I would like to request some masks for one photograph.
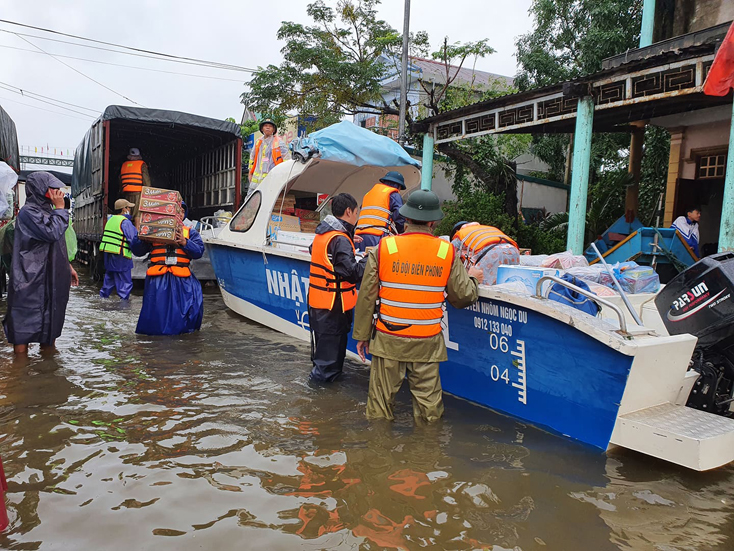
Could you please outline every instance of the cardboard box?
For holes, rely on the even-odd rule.
[[[554,276],[559,277],[560,271],[556,269],[548,268],[541,268],[528,266],[512,265],[500,265],[497,271],[497,284],[515,281],[520,281],[524,283],[530,294],[535,294],[537,283],[541,277],[548,276]],[[549,281],[544,283],[543,291],[553,283]]]
[[[180,194],[178,191],[152,187],[143,186],[141,192],[141,198],[153,199],[163,201],[181,203],[182,199]]]
[[[267,230],[268,237],[272,239],[277,231],[285,231],[300,232],[300,222],[298,218],[294,216],[284,215],[279,215],[276,213],[271,214],[271,220],[268,225],[268,232]]]
[[[136,227],[139,227],[140,223],[155,224],[173,226],[180,225],[183,221],[183,213],[174,215],[162,214],[145,212],[141,212],[136,218]]]
[[[159,200],[155,199],[144,198],[140,198],[139,212],[145,212],[172,215],[181,215],[182,211],[180,203]]]
[[[320,223],[319,221],[309,220],[301,220],[300,222],[301,232],[311,233],[315,233],[316,228]]]
[[[302,222],[305,220],[313,220],[320,221],[320,213],[315,211],[308,210],[302,209],[295,209],[295,214]]]
[[[150,241],[166,243],[173,243],[175,240],[175,228],[164,227],[146,224],[142,224],[138,231],[139,238],[144,241]]]

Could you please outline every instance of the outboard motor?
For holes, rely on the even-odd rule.
[[[671,280],[655,299],[655,304],[670,335],[689,333],[697,337],[698,341],[690,366],[700,374],[687,401],[687,406],[731,417],[730,406],[734,400],[734,287],[734,253],[722,253],[704,258]]]

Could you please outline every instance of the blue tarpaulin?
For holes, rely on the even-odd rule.
[[[298,144],[302,147],[313,146],[317,148],[322,159],[350,164],[356,166],[367,166],[396,167],[406,165],[421,167],[420,162],[414,159],[396,142],[388,137],[377,134],[347,121],[343,121],[313,133]]]

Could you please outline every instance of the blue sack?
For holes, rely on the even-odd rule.
[[[569,288],[556,283],[551,289],[548,296],[549,299],[572,307],[593,316],[597,315],[600,309],[599,305],[590,299]],[[586,282],[569,274],[565,274],[560,278],[586,291],[591,292],[589,287]]]

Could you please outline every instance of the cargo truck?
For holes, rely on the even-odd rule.
[[[109,106],[93,124],[76,150],[72,180],[72,195],[74,199],[74,225],[79,242],[78,261],[89,266],[92,276],[99,278],[103,273],[103,258],[98,249],[108,215],[113,213],[114,202],[121,197],[119,174],[130,148],[138,148],[148,167],[152,186],[178,190],[189,208],[188,219],[200,220],[220,210],[233,212],[239,207],[242,194],[242,142],[239,125],[233,123],[181,112],[122,106]],[[213,279],[213,272],[207,257],[192,264],[192,269],[199,279]],[[144,277],[144,265],[141,259],[137,259],[133,277]]]

